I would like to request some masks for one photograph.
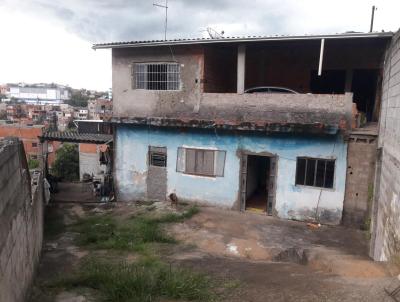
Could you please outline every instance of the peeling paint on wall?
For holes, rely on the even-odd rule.
[[[282,218],[304,220],[314,216],[318,207],[318,215],[323,223],[340,224],[343,206],[346,171],[347,145],[340,135],[326,137],[283,135],[270,136],[247,133],[240,134],[229,132],[203,131],[156,128],[149,128],[118,125],[116,129],[116,166],[115,175],[117,183],[117,192],[119,200],[124,201],[146,199],[147,154],[149,145],[161,145],[166,147],[168,152],[167,171],[167,193],[175,192],[180,199],[232,208],[238,205],[240,158],[237,153],[242,149],[257,153],[266,152],[278,155],[278,164],[276,198],[276,215]],[[200,148],[208,148],[226,151],[225,172],[224,177],[196,177],[176,172],[177,148],[185,145]],[[295,185],[296,157],[305,156],[320,158],[336,158],[334,189],[324,189]]]

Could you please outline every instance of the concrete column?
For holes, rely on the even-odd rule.
[[[237,65],[237,92],[238,94],[242,94],[244,93],[245,83],[245,71],[246,51],[246,46],[242,44],[238,46]]]
[[[351,92],[352,84],[353,74],[353,70],[351,69],[347,69],[346,72],[345,90],[345,92]]]

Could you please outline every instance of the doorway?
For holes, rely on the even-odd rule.
[[[272,211],[274,206],[275,192],[275,180],[276,158],[275,156],[249,154],[245,154],[242,156],[241,183],[241,196],[242,210],[272,215]]]

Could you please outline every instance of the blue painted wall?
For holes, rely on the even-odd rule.
[[[140,199],[146,199],[147,158],[148,146],[160,146],[167,147],[167,187],[168,193],[174,192],[182,199],[212,204],[230,208],[237,205],[239,186],[240,159],[237,154],[237,150],[244,149],[253,152],[270,152],[278,155],[276,202],[275,209],[278,217],[303,220],[319,216],[322,222],[336,224],[340,223],[342,213],[345,187],[347,150],[347,145],[341,136],[323,137],[310,136],[306,137],[290,135],[270,136],[245,133],[223,133],[211,131],[175,130],[160,128],[143,128],[123,125],[119,125],[116,130],[115,176],[119,201],[126,201]],[[178,147],[212,148],[226,151],[225,173],[223,177],[214,178],[188,175],[176,172],[177,151]],[[333,189],[322,189],[295,185],[296,157],[301,156],[336,159],[335,181]]]

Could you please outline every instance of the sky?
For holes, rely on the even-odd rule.
[[[0,83],[21,82],[30,83],[53,82],[77,88],[104,90],[111,88],[111,52],[107,50],[92,50],[92,44],[101,42],[163,39],[165,11],[161,8],[153,6],[153,3],[165,4],[164,0],[0,0]],[[369,29],[372,4],[377,6],[374,30],[397,31],[400,26],[400,0],[271,0],[253,0],[249,1],[229,0],[168,0],[168,38],[207,37],[206,28],[210,27],[219,32],[224,31],[226,36],[291,34],[326,34],[353,31],[367,32]]]

